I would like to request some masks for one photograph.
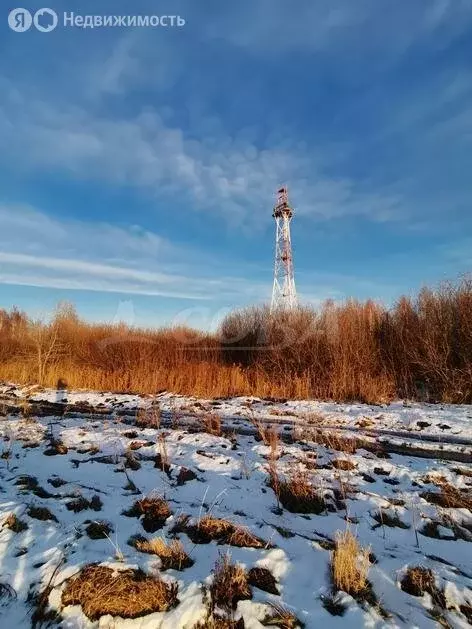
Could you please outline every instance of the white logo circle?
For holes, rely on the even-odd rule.
[[[55,29],[58,23],[58,17],[56,12],[51,9],[47,8],[42,8],[35,12],[33,20],[35,26],[38,31],[46,33],[51,31]],[[49,16],[49,19],[45,21],[45,25],[39,21],[45,17],[45,16]]]
[[[9,12],[8,21],[10,28],[16,32],[24,32],[30,29],[33,19],[31,13],[27,9],[21,8],[16,8]]]

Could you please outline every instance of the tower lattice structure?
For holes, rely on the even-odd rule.
[[[277,201],[273,211],[273,216],[276,223],[276,234],[275,255],[274,278],[271,305],[271,311],[282,308],[287,309],[294,309],[297,305],[297,300],[294,276],[294,270],[290,228],[290,223],[293,216],[293,210],[289,205],[287,187],[281,187],[277,192]]]

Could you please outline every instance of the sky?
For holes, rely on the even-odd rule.
[[[301,302],[316,305],[326,299],[373,298],[390,306],[399,297],[472,270],[472,0],[253,0],[137,0],[132,3],[119,0],[47,1],[60,20],[52,32],[39,32],[34,26],[21,34],[9,28],[8,15],[15,5],[2,4],[0,24],[0,308],[20,307],[36,317],[47,317],[59,301],[73,302],[80,316],[92,321],[118,321],[147,326],[187,324],[210,329],[232,308],[269,302],[272,288],[275,229],[272,212],[277,187],[287,184],[294,211],[292,234],[297,292]],[[79,15],[179,15],[186,21],[182,27],[72,27],[63,25],[63,12]],[[21,5],[33,13],[45,3],[29,0]]]

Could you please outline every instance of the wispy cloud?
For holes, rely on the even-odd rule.
[[[0,203],[0,245],[4,253],[18,253],[33,254],[39,251],[49,253],[53,251],[59,256],[68,257],[70,253],[83,251],[86,261],[90,254],[101,260],[118,260],[123,257],[131,261],[136,255],[140,260],[164,258],[166,256],[176,255],[172,243],[157,234],[136,226],[125,229],[109,223],[100,221],[89,222],[64,218],[58,219],[29,205],[21,204],[4,204]]]
[[[34,37],[9,37],[0,64],[0,146],[0,166],[27,185],[8,197],[38,203],[33,194],[58,199],[49,214],[26,205],[0,205],[0,282],[182,298],[196,301],[214,299],[237,305],[269,298],[271,259],[263,262],[254,245],[259,235],[265,251],[272,251],[269,205],[276,187],[287,182],[303,234],[296,244],[297,283],[305,299],[370,292],[394,291],[396,254],[411,256],[418,249],[418,269],[403,268],[405,275],[422,275],[429,260],[425,235],[452,240],[470,224],[467,158],[471,135],[472,78],[461,58],[463,36],[472,23],[471,0],[412,0],[408,2],[299,0],[295,6],[285,0],[246,0],[214,10],[210,19],[193,0],[181,3],[188,24],[183,30],[111,29],[99,33],[77,28],[42,38],[40,53]],[[148,228],[115,226],[111,208],[98,208],[99,221],[75,221],[65,218],[81,210],[67,207],[68,185],[89,200],[96,190],[129,199]],[[323,276],[323,268],[352,266],[354,275]],[[375,277],[377,269],[386,282],[366,287],[358,274]],[[208,232],[193,233],[193,224],[202,217],[209,223]],[[169,214],[165,239],[160,233],[160,221]],[[123,11],[125,0],[114,0],[113,13]],[[144,0],[139,10],[155,10],[153,1]],[[452,260],[443,249],[436,263]],[[337,246],[335,264],[328,242]],[[466,265],[467,255],[453,259]],[[187,221],[180,226],[178,211]],[[321,272],[302,273],[313,267]]]
[[[185,277],[141,270],[137,270],[104,264],[85,262],[81,260],[68,259],[11,253],[6,253],[0,252],[0,263],[62,271],[84,273],[90,276],[105,277],[112,279],[125,279],[160,284],[173,284],[187,279]]]
[[[245,4],[245,11],[238,5],[230,6],[224,14],[207,23],[205,31],[208,36],[229,41],[256,54],[279,55],[292,51],[314,51],[324,55],[324,59],[342,56],[344,63],[351,68],[374,53],[376,58],[369,61],[383,65],[398,61],[410,48],[425,45],[440,47],[445,45],[450,38],[466,31],[472,20],[470,0],[431,0],[427,3],[417,0],[393,3],[376,0],[338,0],[334,3],[321,0],[301,0],[294,5],[283,0],[260,0]]]
[[[195,255],[194,250],[171,243],[157,235],[135,227],[129,231],[108,224],[54,219],[30,207],[0,205],[0,221],[2,228],[0,235],[0,283],[36,286],[64,289],[87,290],[165,297],[197,301],[225,299],[237,303],[254,297],[266,288],[251,278],[226,276],[220,260],[217,276],[208,276],[208,272],[199,275],[202,265],[209,260],[207,255]],[[175,266],[184,269],[187,273],[174,273]]]
[[[18,94],[5,98],[0,126],[0,140],[10,147],[8,160],[16,159],[22,166],[45,172],[58,170],[83,180],[105,180],[116,185],[130,184],[153,196],[178,195],[196,209],[210,211],[231,222],[255,222],[279,185],[287,182],[296,192],[295,201],[299,215],[325,220],[347,216],[365,216],[376,221],[397,220],[401,213],[401,197],[377,190],[372,191],[347,177],[328,176],[320,166],[322,156],[312,155],[292,144],[284,142],[263,148],[237,138],[225,136],[196,140],[178,127],[169,126],[156,111],[148,111],[132,118],[114,119],[97,116],[76,107],[58,110],[50,103],[29,102],[22,96],[24,107],[20,109],[13,104]]]
[[[236,48],[261,58],[273,59],[280,55],[301,54],[307,67],[306,90],[316,89],[310,82],[324,77],[307,72],[312,64],[325,66],[335,82],[366,81],[366,73],[373,78],[378,69],[399,62],[407,52],[423,47],[438,50],[463,33],[472,23],[471,0],[431,0],[426,7],[422,0],[392,4],[372,0],[340,0],[333,5],[322,0],[300,0],[295,8],[285,0],[261,0],[256,3],[243,0],[241,6],[229,5],[206,20],[194,2],[182,3],[190,26],[182,36],[163,32],[156,38],[140,29],[100,40],[102,44],[77,57],[70,50],[67,71],[62,74],[68,89],[51,86],[46,90],[21,81],[7,69],[0,83],[4,98],[0,108],[0,142],[9,147],[8,161],[35,172],[64,174],[77,180],[107,182],[115,186],[130,185],[151,198],[180,200],[190,208],[211,212],[235,225],[256,224],[277,186],[286,182],[294,192],[293,199],[299,215],[321,221],[346,217],[361,217],[378,222],[410,220],[415,199],[409,199],[402,181],[406,174],[398,170],[393,177],[362,178],[352,174],[352,163],[333,164],[333,146],[320,143],[302,143],[289,129],[275,129],[272,135],[249,141],[243,130],[225,130],[225,120],[204,102],[209,79],[203,75],[197,82],[186,74],[185,94],[193,104],[188,116],[174,116],[175,95],[170,89],[192,63],[196,46],[217,43],[224,50]],[[369,110],[377,121],[376,144],[391,142],[394,133],[410,133],[411,141],[403,152],[422,159],[428,145],[420,133],[427,119],[445,144],[469,123],[465,108],[459,108],[450,122],[425,116],[425,103],[453,100],[465,95],[467,86],[458,78],[447,76],[436,86],[427,86],[425,92],[412,98],[411,89],[399,96],[382,99],[383,82],[375,95],[375,83],[358,102],[357,116],[362,119]],[[351,155],[355,145],[355,160],[364,146],[363,138],[344,138],[342,154]],[[145,92],[145,100],[133,102],[129,96]],[[195,111],[201,108],[205,112],[193,125]],[[283,76],[280,85],[274,85],[274,96],[283,86]],[[360,74],[353,75],[352,64],[358,66]],[[356,96],[347,109],[356,107]]]

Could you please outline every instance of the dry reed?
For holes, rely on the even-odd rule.
[[[71,306],[62,305],[49,322],[34,321],[16,309],[10,311],[0,310],[0,379],[52,386],[63,380],[72,388],[144,393],[166,390],[204,397],[224,397],[240,395],[256,395],[261,397],[308,398],[385,402],[397,397],[446,402],[468,403],[472,402],[472,278],[465,278],[454,284],[444,284],[435,290],[423,289],[416,298],[402,297],[390,310],[370,300],[364,303],[352,300],[339,304],[327,302],[317,310],[302,308],[293,312],[271,312],[266,308],[252,308],[228,314],[217,334],[208,334],[184,328],[138,329],[123,325],[89,324],[80,320]],[[151,419],[158,424],[159,416]]]

